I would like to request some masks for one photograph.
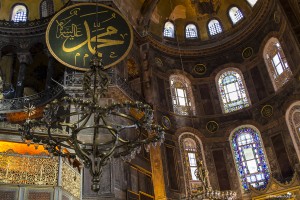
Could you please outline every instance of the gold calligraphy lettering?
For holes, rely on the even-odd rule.
[[[114,53],[116,52],[111,52],[110,54],[110,58],[116,58],[118,56]]]
[[[129,35],[126,33],[124,34],[120,34],[120,35],[124,40],[125,38],[125,36]]]
[[[91,38],[91,35],[89,26],[87,22],[88,21],[84,21],[84,25],[86,32],[87,37],[86,40],[79,44],[75,46],[70,48],[66,46],[67,41],[71,38],[67,36],[62,45],[62,48],[64,52],[72,52],[79,49],[85,45],[87,44],[89,51],[93,54],[95,54],[96,51],[94,46],[94,49],[91,45],[91,42],[103,43],[101,44],[97,44],[97,48],[101,48],[103,47],[117,45],[124,44],[124,41],[120,40],[104,39],[102,37],[110,35],[108,36],[110,36],[117,33],[118,31],[117,29],[112,26],[108,26],[106,29],[106,32],[102,33],[99,34]]]
[[[67,38],[72,37],[70,38],[78,37],[82,36],[80,29],[77,25],[73,24],[70,26],[66,26],[67,23],[69,23],[69,21],[65,24],[62,23],[64,22],[56,22],[58,23],[56,35],[56,38],[61,38],[59,37],[65,38]]]
[[[75,66],[76,64],[76,57],[80,56],[80,53],[76,53],[75,56]]]
[[[109,12],[107,10],[105,11],[97,12],[93,13],[89,13],[84,15],[79,16],[81,17],[84,17],[92,15],[100,14]]]
[[[83,62],[84,62],[83,66],[87,65],[85,64],[87,56],[88,57],[90,56],[87,54],[85,54],[83,58]]]
[[[115,13],[112,13],[112,17],[111,17],[106,20],[102,21],[102,23],[104,23],[116,18],[116,17]]]

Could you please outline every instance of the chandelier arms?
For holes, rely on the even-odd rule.
[[[59,119],[55,121],[63,121],[67,118],[77,115],[79,115],[83,114],[83,116],[79,118],[81,119],[79,120],[74,123],[59,122],[60,125],[69,127],[70,128],[78,127],[75,125],[78,124],[83,121],[85,120],[85,121],[81,126],[85,125],[89,119],[89,118],[91,115],[91,113],[87,114],[84,114],[84,112],[75,114],[72,113],[67,115],[63,115],[57,118]]]
[[[77,156],[81,159],[84,160],[85,163],[84,164],[88,167],[90,166],[92,162],[91,161],[87,153],[88,152],[86,152],[82,149],[81,149],[77,140],[72,139],[71,142],[73,144],[74,148],[75,151]]]

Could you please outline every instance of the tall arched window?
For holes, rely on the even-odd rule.
[[[219,96],[223,113],[228,113],[239,110],[246,107],[250,106],[250,101],[248,93],[245,84],[242,73],[238,69],[234,68],[230,68],[222,71],[217,74],[216,79],[216,83],[219,90]]]
[[[218,20],[214,19],[212,20],[208,23],[208,27],[209,33],[211,36],[218,34],[222,32],[222,28],[220,22]]]
[[[51,0],[43,0],[40,4],[40,12],[41,18],[43,17],[47,17],[53,14],[54,12],[54,8],[53,1]]]
[[[172,100],[173,108],[174,113],[182,115],[193,115],[194,113],[194,102],[192,90],[190,81],[185,77],[181,75],[171,75],[170,78],[170,83]]]
[[[180,135],[179,140],[181,156],[182,157],[184,174],[186,187],[188,191],[188,193],[197,191],[198,188],[202,186],[203,188],[203,185],[196,175],[195,174],[198,168],[201,161],[203,167],[205,168],[205,161],[203,153],[203,147],[201,142],[199,138],[193,134],[191,133],[184,133]]]
[[[247,1],[251,6],[252,8],[257,2],[257,0],[247,0]]]
[[[15,22],[26,22],[27,20],[27,9],[24,5],[18,4],[14,6],[12,10],[11,20]]]
[[[269,39],[264,48],[263,54],[265,62],[266,65],[270,76],[272,81],[273,86],[275,90],[275,91],[281,87],[291,79],[292,75],[292,71],[291,71],[287,62],[286,57],[279,42],[277,38],[273,37]]]
[[[266,186],[270,178],[270,174],[264,150],[262,141],[258,130],[254,126],[249,125],[243,126],[238,127],[231,133],[231,137],[230,139],[231,143],[231,147],[233,152],[236,164],[238,174],[240,178],[243,189],[248,190],[250,185],[258,189],[263,188]]]
[[[235,24],[244,18],[244,17],[240,9],[236,7],[232,7],[231,9],[230,7],[229,14],[230,18],[233,24]]]
[[[287,123],[292,140],[298,157],[299,162],[300,160],[300,101],[297,101],[290,105],[286,112],[285,118]]]
[[[175,31],[174,24],[171,22],[169,21],[165,23],[164,28],[164,34],[163,32],[164,37],[174,38],[175,36]]]
[[[187,38],[191,39],[198,38],[197,27],[193,24],[188,24],[186,27],[185,31],[186,37]]]

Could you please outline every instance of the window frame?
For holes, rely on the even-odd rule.
[[[176,31],[174,22],[173,22],[169,20],[165,22],[163,28],[163,33],[162,31],[163,38],[168,39],[175,39],[176,37]],[[166,36],[165,34],[166,26],[168,23],[171,24],[172,24],[173,32],[173,37]]]
[[[292,69],[291,69],[281,43],[278,38],[274,37],[272,37],[268,39],[263,48],[263,56],[265,64],[275,92],[277,91],[285,85],[292,79],[293,75]],[[277,66],[281,65],[283,71],[279,74]],[[279,61],[277,65],[274,61],[275,56],[277,56]]]
[[[27,5],[23,3],[17,3],[15,4],[11,7],[10,20],[11,21],[15,23],[25,23],[29,20],[28,16],[29,18],[29,11]],[[26,12],[26,21],[14,21],[15,15],[16,15],[18,11],[15,11],[15,10],[17,6],[21,6],[25,8]]]
[[[219,99],[221,106],[223,114],[227,114],[243,110],[243,109],[248,108],[251,106],[251,101],[245,81],[242,73],[239,69],[231,67],[227,67],[219,72],[218,73],[215,78],[215,82],[217,87]],[[225,98],[227,99],[228,98],[228,94],[231,93],[235,92],[240,94],[236,94],[238,95],[241,95],[244,90],[244,93],[245,97],[239,97],[238,101],[243,101],[243,107],[239,109],[234,109],[230,111],[230,109],[234,106],[230,106],[230,108],[227,112],[227,104],[233,103],[232,101],[228,102],[224,102],[223,97],[221,90],[220,83],[219,85],[219,80],[224,73],[230,72],[230,71],[234,72],[238,74],[240,78],[239,82],[237,83],[237,80],[235,83],[235,87],[238,83],[242,83],[243,89],[237,88],[235,89],[239,89],[232,92],[233,91],[231,91],[225,94]],[[246,98],[247,102],[244,101],[243,98]]]
[[[198,26],[194,23],[187,23],[185,26],[184,33],[185,39],[188,40],[193,40],[201,38],[199,36],[199,31]],[[196,33],[196,37],[187,37],[187,27],[191,25],[193,25],[195,28]]]
[[[42,0],[40,3],[39,10],[40,8],[40,18],[44,18],[48,17],[54,14],[54,4],[53,0]],[[47,16],[45,16],[43,17],[43,10],[42,5],[45,1],[46,5],[46,8],[45,8],[47,12]]]
[[[170,89],[171,97],[173,112],[176,114],[184,116],[191,116],[195,115],[195,102],[193,94],[192,87],[190,80],[183,75],[177,74],[171,74],[169,78]],[[182,89],[183,91],[183,96],[179,96],[178,93],[178,89]],[[180,105],[181,100],[179,99],[184,99],[185,103],[185,105]],[[180,84],[183,86],[179,87],[176,87],[175,84]]]
[[[228,10],[227,13],[229,18],[232,25],[235,26],[243,21],[245,18],[244,12],[237,6],[235,5],[231,5]],[[233,8],[237,8],[239,12],[240,12],[242,16],[238,21],[234,22],[230,14],[230,12]]]
[[[300,119],[299,122],[295,122],[295,115],[296,113],[300,113],[300,101],[294,101],[287,109],[285,115],[285,120],[288,127],[289,132],[295,149],[298,160],[300,163],[300,129],[299,131],[300,125]]]
[[[247,175],[251,176],[251,175],[255,174],[259,174],[259,171],[257,172],[247,174],[243,176],[241,174],[239,170],[240,170],[241,167],[244,171],[245,165],[240,166],[242,161],[237,160],[236,155],[237,154],[234,149],[235,145],[233,141],[237,136],[242,129],[252,129],[252,130],[256,135],[256,141],[258,138],[258,143],[254,143],[248,144],[249,147],[252,144],[256,144],[254,145],[256,146],[252,145],[251,149],[253,153],[253,148],[258,145],[260,149],[256,149],[263,152],[258,152],[255,156],[258,154],[262,154],[257,158],[253,158],[261,161],[261,165],[265,165],[265,169],[261,168],[261,173],[264,173],[265,179],[265,184],[255,188],[259,189],[263,189],[266,188],[271,178],[271,172],[268,159],[261,135],[259,130],[254,126],[249,124],[245,124],[237,127],[234,129],[232,131],[229,138],[230,142],[231,149],[233,157],[235,163],[235,167],[240,184],[241,187],[243,192],[249,191],[251,183],[248,183],[247,179]],[[239,146],[235,147],[239,149]],[[245,147],[246,146],[247,144],[244,144]],[[245,174],[245,170],[243,173]]]
[[[246,1],[251,8],[253,8],[256,4],[257,6],[258,0],[256,0],[256,1],[253,5],[248,1],[252,1],[250,0],[246,0]]]
[[[207,26],[207,30],[209,37],[216,37],[223,33],[224,33],[224,28],[222,24],[220,19],[216,18],[212,18],[208,20],[207,24],[206,28]],[[210,22],[215,20],[218,21],[219,24],[221,29],[221,32],[217,33],[213,35],[211,33],[209,27]]]
[[[184,132],[179,135],[178,141],[180,146],[180,159],[182,162],[183,177],[184,177],[185,188],[189,191],[191,191],[195,185],[198,186],[203,186],[201,182],[201,180],[192,180],[190,168],[186,168],[188,167],[187,161],[188,161],[187,157],[187,153],[185,149],[184,142],[186,140],[192,140],[194,143],[196,147],[195,156],[198,161],[202,161],[203,168],[207,171],[207,167],[204,152],[203,145],[201,139],[193,133],[189,132]],[[207,181],[209,182],[209,177]]]

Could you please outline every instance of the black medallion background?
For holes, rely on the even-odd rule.
[[[97,51],[100,58],[101,58],[105,68],[115,65],[123,59],[129,52],[132,46],[133,36],[132,29],[127,20],[123,18],[119,12],[112,8],[102,4],[97,3],[80,3],[67,7],[56,14],[49,23],[46,33],[46,43],[51,53],[58,61],[67,66],[75,69],[85,71],[89,70],[89,64],[92,57],[95,53]]]

